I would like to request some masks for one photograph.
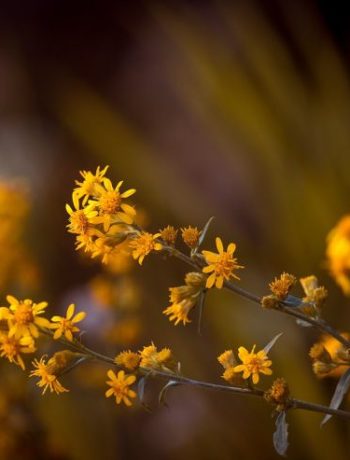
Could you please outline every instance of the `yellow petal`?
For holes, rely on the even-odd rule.
[[[86,318],[86,313],[84,312],[80,312],[72,319],[72,323],[76,323],[81,321]]]
[[[75,303],[74,305],[73,303],[69,305],[67,309],[66,315],[66,319],[70,320],[73,317],[75,309]]]
[[[220,255],[224,250],[223,245],[221,238],[217,237],[216,236],[216,241],[215,239],[217,249]]]
[[[212,288],[213,284],[214,285],[216,277],[215,274],[216,273],[212,273],[207,279],[206,284],[206,288]]]

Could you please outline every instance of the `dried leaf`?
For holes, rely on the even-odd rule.
[[[289,295],[283,300],[283,304],[291,308],[297,308],[302,306],[305,305],[302,300],[298,297],[290,295]]]
[[[205,238],[210,225],[214,218],[213,216],[211,217],[210,217],[201,231],[199,237],[197,246],[191,251],[191,254],[192,256],[197,253],[197,252],[199,248],[203,242]]]
[[[182,385],[178,382],[173,380],[169,380],[166,385],[164,385],[159,394],[159,396],[158,400],[160,405],[167,405],[166,402],[166,396],[169,389],[170,388],[174,386],[177,386]]]
[[[285,456],[288,446],[288,424],[286,421],[286,412],[282,410],[279,414],[276,419],[276,429],[273,435],[273,443],[276,451],[280,456]]]
[[[271,349],[275,344],[279,338],[280,338],[283,333],[279,333],[265,346],[263,350],[264,350],[267,355]]]
[[[350,369],[348,369],[340,378],[336,388],[329,407],[333,409],[338,409],[342,402],[350,387]],[[333,416],[331,414],[327,414],[323,419],[321,423],[321,427],[322,426]]]

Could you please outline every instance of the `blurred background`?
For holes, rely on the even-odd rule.
[[[124,348],[138,349],[151,342],[172,348],[186,375],[220,383],[222,370],[216,358],[223,350],[241,345],[263,347],[276,333],[285,332],[273,351],[274,376],[285,376],[297,398],[328,404],[337,382],[332,379],[318,381],[312,372],[307,349],[319,337],[315,331],[302,328],[277,313],[258,310],[256,306],[227,292],[210,292],[206,301],[201,335],[197,334],[197,311],[193,312],[191,325],[174,327],[161,312],[168,304],[168,287],[181,285],[187,268],[177,261],[149,255],[142,268],[126,262],[108,269],[83,257],[74,250],[74,237],[66,232],[67,215],[64,209],[80,171],[110,164],[109,176],[114,183],[123,178],[127,187],[137,187],[136,204],[148,229],[153,232],[166,225],[202,227],[210,216],[216,216],[205,246],[212,250],[215,235],[237,243],[239,262],[247,268],[241,271],[241,286],[262,295],[273,277],[285,270],[299,277],[315,274],[331,293],[323,315],[341,331],[349,325],[349,302],[328,274],[325,264],[325,237],[341,216],[349,212],[350,135],[349,10],[339,2],[315,1],[151,1],[143,2],[38,0],[30,2],[0,1],[0,213],[10,224],[1,223],[0,285],[2,306],[7,293],[49,302],[51,314],[63,312],[71,301],[87,313],[85,342],[111,357]],[[0,371],[0,459],[64,460],[155,459],[274,459],[271,410],[264,402],[180,387],[170,392],[167,407],[157,407],[157,385],[150,386],[145,393],[152,414],[137,406],[129,410],[104,397],[106,367],[89,364],[66,376],[62,383],[72,390],[68,394],[43,396],[20,369],[2,360]],[[320,415],[297,412],[290,414],[290,459],[348,459],[349,425],[335,419],[319,430]],[[44,341],[40,349],[51,353],[56,348]]]

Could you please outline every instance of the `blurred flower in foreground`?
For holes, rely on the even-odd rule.
[[[15,181],[0,181],[0,245],[2,249],[0,263],[0,288],[4,289],[7,284],[18,283],[28,289],[36,286],[38,282],[38,269],[32,260],[23,244],[23,236],[25,229],[25,225],[30,207],[29,196],[27,189],[24,185]]]
[[[328,335],[323,335],[318,342],[315,343],[310,350],[309,355],[313,362],[313,371],[319,378],[330,377],[339,378],[345,371],[349,369],[350,363],[350,356],[349,351],[346,347],[333,337]],[[345,332],[341,334],[346,340],[350,340],[350,334]]]
[[[343,291],[345,295],[350,295],[350,215],[344,216],[330,232],[327,238],[327,243],[326,254],[328,263],[328,267],[332,276]]]

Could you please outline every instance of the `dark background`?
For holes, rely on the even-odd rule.
[[[51,312],[63,312],[70,301],[88,312],[86,342],[111,355],[125,348],[139,349],[153,340],[158,346],[171,346],[186,375],[219,382],[221,371],[215,357],[227,348],[263,346],[279,331],[285,332],[273,351],[274,376],[286,376],[295,397],[328,404],[336,381],[318,381],[313,374],[307,354],[309,346],[319,337],[315,331],[298,327],[290,319],[263,310],[226,292],[210,292],[205,308],[202,336],[197,335],[196,311],[189,326],[174,328],[161,312],[168,304],[168,287],[182,284],[186,266],[151,255],[142,266],[114,274],[74,252],[74,238],[66,232],[67,215],[64,208],[80,170],[110,164],[109,175],[115,184],[119,179],[138,190],[135,200],[151,232],[167,224],[202,226],[212,214],[216,218],[205,245],[212,249],[215,235],[237,243],[239,260],[246,268],[241,274],[241,286],[263,295],[271,278],[285,270],[299,277],[314,273],[331,293],[323,315],[341,331],[349,321],[349,302],[327,273],[324,254],[327,234],[341,216],[349,212],[350,91],[349,78],[349,9],[340,2],[225,1],[219,2],[12,1],[0,3],[0,170],[3,181],[25,183],[30,192],[31,209],[20,236],[37,274],[22,284],[18,281],[19,266],[13,266],[1,285],[3,303],[7,293],[49,301]],[[174,389],[169,398],[169,408],[157,408],[157,385],[151,385],[146,396],[154,410],[151,414],[140,408],[125,409],[104,398],[106,368],[87,366],[66,377],[64,384],[72,390],[69,394],[41,396],[38,389],[18,369],[4,362],[0,370],[2,387],[0,457],[28,459],[178,459],[226,459],[277,458],[272,446],[273,420],[265,403],[187,388]],[[349,431],[345,423],[333,420],[320,431],[318,414],[290,413],[290,458],[309,459],[347,458]]]

